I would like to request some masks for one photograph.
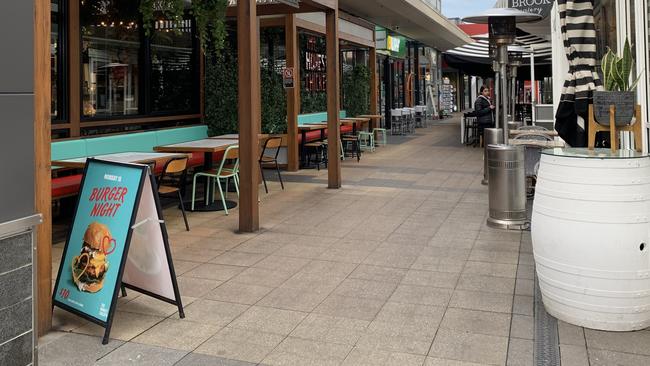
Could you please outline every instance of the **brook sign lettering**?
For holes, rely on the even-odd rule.
[[[554,2],[554,0],[509,0],[509,7],[517,9],[525,12],[532,13],[540,15],[544,18],[548,17]]]

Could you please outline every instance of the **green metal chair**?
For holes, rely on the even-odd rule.
[[[218,169],[214,169],[209,171],[201,172],[194,175],[192,189],[192,210],[194,210],[196,187],[196,182],[197,178],[203,176],[212,181],[211,185],[209,181],[207,187],[208,191],[205,194],[205,202],[207,206],[210,195],[210,186],[212,185],[212,191],[214,192],[218,188],[224,208],[225,215],[228,215],[228,211],[224,193],[221,184],[221,180],[225,180],[226,184],[226,195],[229,181],[230,178],[233,178],[235,185],[235,189],[239,198],[239,179],[238,175],[239,171],[239,145],[234,145],[229,147],[228,147],[224,154]],[[234,164],[230,165],[225,164],[230,160],[234,160]],[[214,203],[214,195],[212,200]]]
[[[380,134],[381,136],[382,145],[385,146],[387,143],[387,130],[384,128],[374,128],[372,132],[372,134],[376,137],[374,137],[377,142],[380,140]]]
[[[359,131],[358,134],[360,146],[361,150],[373,152],[375,151],[375,144],[374,133],[372,132]]]

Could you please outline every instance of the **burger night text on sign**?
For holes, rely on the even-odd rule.
[[[93,207],[90,216],[95,217],[114,217],[124,201],[125,197],[128,192],[127,187],[106,187],[102,188],[93,188],[88,201],[96,202]]]

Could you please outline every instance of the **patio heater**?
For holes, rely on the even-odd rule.
[[[503,144],[496,144],[488,145],[486,149],[489,191],[489,216],[487,220],[487,225],[494,228],[521,230],[527,228],[524,150],[523,146],[509,146],[508,115],[508,79],[507,68],[509,61],[508,46],[515,42],[517,30],[516,26],[517,22],[528,22],[540,20],[542,16],[508,8],[493,8],[480,15],[464,18],[464,20],[471,23],[488,24],[490,38],[496,46],[496,53],[493,58],[498,64],[501,101],[501,108],[499,116],[503,133]]]
[[[518,70],[518,68],[522,66],[523,62],[523,57],[524,53],[529,53],[529,50],[523,47],[517,46],[509,46],[508,50],[510,69],[510,83],[511,99],[513,102],[510,111],[514,123],[516,120],[515,116],[516,108],[517,93],[516,86],[516,81]]]
[[[479,15],[466,17],[462,20],[471,23],[484,24],[488,24],[490,41],[497,46],[496,54],[494,58],[499,63],[499,71],[501,103],[501,111],[499,118],[503,129],[504,139],[504,143],[508,145],[508,103],[507,92],[508,88],[507,71],[507,66],[509,61],[508,52],[508,46],[515,42],[517,31],[516,24],[538,21],[542,19],[540,15],[529,13],[514,9],[508,8],[492,8]]]

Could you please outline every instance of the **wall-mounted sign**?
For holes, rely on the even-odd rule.
[[[305,85],[305,90],[312,92],[322,92],[327,90],[326,55],[322,53],[320,40],[316,36],[308,35],[306,41],[303,66],[304,70],[304,74],[303,78]]]
[[[72,227],[65,245],[53,294],[53,304],[105,328],[103,343],[107,343],[116,307],[119,290],[128,287],[158,299],[178,306],[180,316],[184,317],[182,305],[171,258],[170,250],[154,179],[146,165],[123,164],[92,159],[88,159],[85,169]]]
[[[554,1],[555,0],[508,0],[508,4],[510,8],[514,8],[526,12],[540,15],[544,18],[547,18],[550,14]]]
[[[295,80],[294,72],[294,68],[292,67],[285,67],[283,70],[283,85],[285,89],[289,89],[294,88],[295,84],[294,80]]]
[[[390,36],[391,35],[387,36],[387,42],[386,49],[390,51],[398,53],[400,50],[402,39],[398,37]]]

